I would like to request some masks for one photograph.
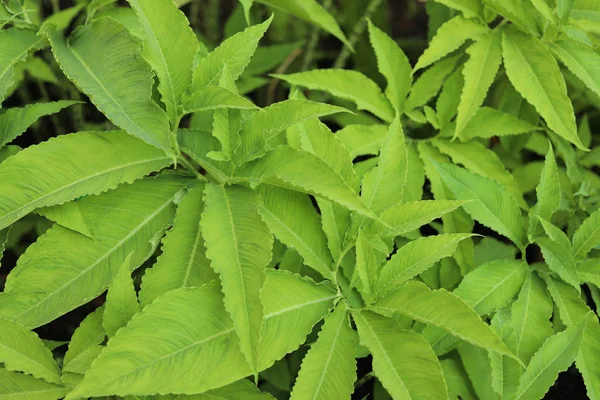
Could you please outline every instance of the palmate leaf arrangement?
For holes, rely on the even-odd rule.
[[[585,117],[578,130],[564,77],[586,101],[600,104],[600,59],[588,34],[600,11],[595,1],[556,1],[443,0],[427,6],[455,8],[456,15],[442,25],[413,69],[398,44],[369,21],[368,32],[381,74],[388,80],[385,92],[366,76],[353,70],[317,70],[277,76],[293,85],[289,99],[260,109],[239,93],[237,83],[272,19],[268,19],[228,38],[211,53],[203,49],[174,1],[129,0],[136,22],[97,12],[90,3],[87,21],[66,37],[66,29],[83,5],[54,14],[38,28],[18,1],[9,1],[0,12],[5,29],[0,32],[0,100],[11,94],[18,69],[36,51],[49,46],[64,75],[120,130],[78,132],[62,135],[24,149],[8,144],[39,118],[76,105],[74,101],[32,104],[0,111],[0,242],[3,247],[16,221],[33,212],[55,222],[19,259],[0,296],[0,399],[48,399],[117,396],[129,399],[272,399],[254,385],[258,378],[273,382],[286,371],[287,354],[303,359],[291,391],[291,399],[350,399],[357,377],[356,359],[372,356],[372,371],[391,399],[541,399],[562,371],[576,363],[591,399],[600,398],[600,325],[587,296],[600,300],[600,262],[593,257],[600,242],[600,211],[594,211],[598,179],[590,169],[599,163]],[[87,316],[74,333],[59,364],[50,351],[56,344],[31,332],[106,292],[106,303]],[[331,16],[314,1],[260,1],[305,19],[349,43]],[[368,112],[352,116],[344,108],[308,100],[297,87],[326,91]],[[509,171],[510,159],[523,148],[546,157]],[[157,260],[144,274],[138,292],[131,274],[160,248]],[[472,234],[475,220],[506,238],[506,243]],[[404,128],[434,127],[435,135],[421,140],[404,135]],[[527,248],[540,248],[545,262],[526,264]],[[334,134],[318,118],[330,116],[345,127]],[[191,128],[179,128],[182,117],[193,112],[198,122]],[[424,236],[419,229],[425,226],[439,234]],[[372,120],[369,126],[342,122]],[[503,145],[490,150],[490,138]],[[241,1],[248,13],[251,1]]]

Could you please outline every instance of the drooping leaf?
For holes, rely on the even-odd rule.
[[[505,188],[494,181],[449,164],[441,163],[435,163],[435,167],[458,200],[471,200],[471,202],[464,204],[463,208],[475,219],[510,239],[521,248],[524,248],[526,243],[524,222],[520,211],[515,201]]]
[[[53,25],[46,25],[41,32],[51,43],[53,53],[65,75],[81,89],[107,118],[130,134],[139,138],[154,146],[159,147],[171,155],[170,130],[168,116],[151,98],[153,80],[150,67],[139,55],[140,45],[123,25],[110,18],[102,18],[93,21],[77,31],[68,41]]]
[[[388,127],[381,124],[374,125],[350,125],[346,126],[342,129],[338,130],[335,134],[345,145],[353,159],[362,155],[377,155],[386,136],[388,131]]]
[[[373,371],[389,393],[395,398],[418,399],[442,399],[448,397],[441,366],[435,354],[427,342],[416,332],[401,329],[393,319],[384,317],[368,311],[353,311],[352,315],[359,332],[361,343],[369,349],[373,356]]]
[[[180,106],[182,95],[191,82],[193,61],[199,46],[197,39],[184,14],[179,10],[174,2],[170,1],[149,2],[141,0],[128,0],[129,3],[136,13],[145,36],[144,45],[144,55],[157,75],[158,81],[158,90],[172,125],[176,123],[180,114]]]
[[[55,102],[29,104],[21,108],[11,108],[6,110],[0,114],[0,147],[2,147],[16,138],[26,131],[29,126],[43,116],[53,114],[71,105],[79,103],[78,101],[63,100]]]
[[[495,31],[482,37],[466,50],[470,57],[465,64],[463,74],[465,83],[461,95],[456,124],[455,137],[460,137],[465,128],[476,113],[483,102],[489,89],[493,82],[502,61],[501,35],[500,31]]]
[[[265,270],[271,258],[273,238],[266,225],[258,214],[259,202],[258,196],[249,189],[235,186],[227,187],[210,184],[205,187],[205,200],[206,206],[200,221],[201,231],[205,241],[207,258],[211,261],[212,268],[219,274],[225,298],[225,307],[232,318],[235,330],[239,338],[240,348],[251,368],[256,373],[258,366],[258,346],[263,317],[263,307],[260,300],[260,292],[266,279]]]
[[[388,99],[397,110],[402,110],[412,83],[411,68],[410,62],[405,54],[395,41],[384,32],[378,28],[368,19],[368,26],[370,41],[376,55],[379,71],[387,79],[387,85],[385,92]]]
[[[107,348],[96,361],[79,386],[66,399],[73,399],[79,396],[99,396],[107,394],[116,394],[122,396],[129,394],[181,393],[196,394],[232,383],[252,373],[241,351],[233,323],[224,308],[223,297],[219,289],[210,284],[199,288],[183,288],[171,291],[150,304],[109,342]],[[316,285],[310,281],[286,272],[267,270],[267,279],[261,296],[265,310],[260,352],[259,369],[264,370],[287,353],[293,351],[303,342],[315,323],[327,313],[337,295],[330,284]],[[173,332],[178,332],[177,340],[173,340]]]
[[[327,240],[322,230],[318,215],[308,196],[301,193],[268,185],[260,185],[259,192],[262,200],[258,211],[270,230],[281,242],[294,249],[303,257],[304,263],[312,268],[328,279],[333,279],[332,262],[327,245]]]
[[[455,336],[476,346],[510,356],[515,357],[502,341],[496,336],[490,328],[477,314],[474,310],[458,297],[453,294],[442,289],[433,291],[424,284],[416,281],[410,281],[404,285],[393,290],[387,295],[369,307],[374,311],[387,316],[404,315],[421,322],[442,328]],[[440,307],[441,303],[445,306]]]
[[[549,47],[567,67],[592,91],[600,96],[600,79],[598,75],[600,72],[600,57],[595,51],[572,40],[566,41],[557,41]]]
[[[478,399],[483,399],[496,400],[498,397],[492,385],[492,376],[493,372],[489,360],[489,352],[484,349],[474,346],[468,343],[463,343],[458,346],[457,350],[463,365]]]
[[[356,363],[355,358],[357,342],[355,333],[351,328],[346,304],[341,301],[332,313],[326,318],[317,340],[312,346],[302,361],[302,365],[290,396],[291,400],[310,398],[328,400],[349,399],[354,389],[354,382],[356,378]]]
[[[61,383],[60,374],[58,366],[54,360],[50,351],[36,334],[27,330],[26,328],[14,322],[0,318],[0,360],[5,368],[11,371],[18,371],[26,373],[45,380],[52,383]]]
[[[272,21],[272,15],[271,18],[260,24],[249,27],[224,41],[216,49],[200,60],[193,73],[192,83],[189,89],[190,94],[197,92],[208,86],[218,86],[223,69],[226,67],[229,71],[233,80],[237,80],[249,62],[257,47],[259,41],[263,36]]]
[[[573,107],[567,95],[566,84],[556,61],[543,43],[537,38],[512,30],[506,30],[502,41],[504,63],[508,77],[515,88],[528,102],[534,105],[536,109],[545,120],[550,128],[559,135],[582,149],[586,149],[577,134]]]
[[[488,31],[487,27],[471,19],[467,19],[461,16],[456,16],[443,24],[438,29],[435,36],[431,40],[428,47],[419,58],[415,66],[414,70],[422,69],[434,63],[460,47],[464,42],[470,39],[473,40],[484,34]]]
[[[58,385],[20,373],[10,371],[4,368],[0,368],[0,398],[15,400],[58,400],[68,393],[68,389]]]
[[[15,69],[15,65],[24,61],[29,53],[40,45],[41,41],[35,31],[27,29],[21,29],[15,27],[0,31],[0,48],[4,49],[0,57],[0,105],[5,98],[7,93],[13,84]]]
[[[509,114],[497,110],[492,108],[484,106],[480,107],[461,132],[460,137],[461,141],[479,137],[484,138],[490,138],[496,136],[501,136],[516,135],[534,131],[540,129],[526,121]]]
[[[274,77],[281,79],[292,85],[301,86],[314,90],[323,90],[335,96],[355,102],[359,110],[366,110],[378,117],[387,122],[391,122],[394,117],[394,113],[393,108],[380,89],[374,82],[358,71],[338,69],[322,69],[285,75],[274,75]]]
[[[86,194],[97,194],[116,187],[120,183],[128,183],[169,165],[171,161],[165,153],[130,136],[121,131],[109,132],[81,132],[62,136],[24,150],[0,164],[0,174],[2,178],[0,185],[0,227],[6,227],[37,208],[66,202]],[[23,185],[24,176],[27,180],[27,185]]]
[[[573,254],[576,259],[584,259],[591,249],[600,244],[600,209],[590,215],[579,227],[573,236]]]
[[[101,306],[86,316],[74,332],[69,342],[68,349],[63,360],[63,368],[67,367],[70,362],[79,356],[88,348],[100,345],[104,341],[106,334],[102,325],[104,310],[104,306]]]
[[[115,277],[107,292],[105,306],[103,316],[103,326],[107,336],[110,338],[114,336],[117,330],[125,326],[134,315],[139,312],[139,306],[134,284],[131,275],[132,268],[131,263],[133,253],[130,253],[126,258]]]
[[[140,303],[142,308],[149,304],[158,297],[171,290],[183,287],[199,287],[218,278],[205,254],[205,245],[200,228],[200,218],[205,206],[202,200],[204,187],[200,186],[190,187],[178,206],[172,230],[167,233],[162,243],[162,252],[154,266],[146,271],[143,278],[139,295]]]
[[[110,285],[127,255],[134,250],[132,264],[136,267],[151,255],[162,232],[172,222],[174,214],[174,202],[180,195],[180,191],[189,181],[173,175],[163,175],[156,178],[141,180],[131,185],[125,185],[114,191],[98,196],[90,196],[78,202],[81,212],[95,236],[95,240],[56,225],[39,238],[18,261],[16,268],[12,270],[6,282],[5,290],[0,296],[0,315],[20,323],[30,328],[40,326],[68,312],[98,296]]]
[[[549,221],[551,220],[553,214],[559,209],[560,203],[560,184],[557,165],[551,145],[546,156],[539,183],[536,188],[537,204],[531,209],[530,214],[528,230],[528,235],[531,240],[541,233],[543,229],[538,218],[539,217]]]
[[[374,295],[378,298],[382,297],[387,293],[429,268],[436,262],[443,258],[452,256],[459,242],[472,236],[471,234],[445,234],[420,238],[411,242],[400,248],[382,268],[380,272],[377,287]]]

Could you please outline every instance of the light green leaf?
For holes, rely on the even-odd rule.
[[[443,289],[431,291],[425,284],[415,281],[410,281],[404,285],[395,289],[386,296],[372,305],[370,309],[380,314],[388,316],[404,315],[421,322],[439,327],[447,331],[451,334],[476,346],[516,358],[503,342],[496,336],[490,328],[479,316],[475,311],[457,296]],[[445,307],[439,307],[441,303]]]
[[[108,338],[113,337],[117,331],[128,323],[135,314],[139,312],[139,306],[136,292],[133,280],[131,276],[132,267],[131,262],[133,253],[129,253],[116,275],[108,290],[106,297],[105,307],[103,315],[103,326]]]
[[[66,399],[90,396],[167,393],[173,392],[194,394],[227,385],[253,373],[240,350],[234,326],[224,307],[223,297],[219,289],[211,284],[198,288],[184,288],[171,291],[150,304],[111,340],[102,354],[87,373],[82,383]],[[265,312],[260,351],[259,369],[264,370],[287,353],[296,350],[316,323],[329,311],[337,294],[330,284],[315,285],[312,281],[287,273],[270,269],[261,295]],[[173,339],[173,332],[178,332],[177,340]]]
[[[322,6],[315,0],[254,0],[258,2],[282,11],[286,12],[311,23],[328,32],[337,38],[350,48],[352,47],[338,25],[334,17]]]
[[[260,292],[266,278],[264,271],[271,259],[273,237],[258,213],[259,199],[255,193],[246,188],[235,186],[226,187],[210,184],[205,187],[205,200],[206,206],[200,222],[201,229],[206,245],[206,256],[211,262],[212,268],[219,274],[225,298],[225,307],[232,318],[235,330],[239,338],[240,348],[253,371],[257,374],[258,362],[258,347],[263,317],[263,308],[260,301]]]
[[[359,332],[361,343],[369,349],[373,356],[373,371],[389,393],[396,399],[446,399],[448,396],[441,366],[435,354],[427,342],[418,333],[407,330],[401,330],[393,319],[383,317],[368,311],[353,311],[352,315]]]
[[[26,131],[28,127],[37,121],[41,117],[59,112],[62,109],[74,104],[81,103],[77,101],[63,100],[61,101],[45,103],[29,104],[21,108],[11,108],[6,110],[0,114],[0,147],[2,147],[16,138]]]
[[[304,194],[290,190],[268,185],[260,185],[259,190],[262,202],[259,208],[259,212],[269,229],[281,242],[297,251],[304,258],[304,263],[315,270],[328,279],[333,279],[331,259],[327,245],[327,240],[321,228],[319,217],[308,196]]]
[[[481,223],[486,226],[509,238],[519,247],[524,248],[526,244],[524,222],[520,211],[514,199],[505,188],[495,181],[467,171],[458,167],[448,164],[435,162],[435,167],[450,189],[458,200],[473,200],[463,205],[464,210]]]
[[[384,32],[378,28],[368,19],[368,26],[370,42],[375,52],[379,71],[387,79],[387,86],[385,92],[388,99],[397,110],[402,110],[412,83],[411,68],[410,62],[405,54],[395,41]]]
[[[545,0],[530,0],[533,5],[541,15],[545,18],[547,22],[550,22],[552,26],[556,23],[556,19],[552,10],[548,4]]]
[[[535,400],[541,399],[549,389],[555,381],[559,373],[568,369],[570,365],[574,362],[583,337],[583,333],[587,324],[588,317],[579,323],[568,328],[564,331],[556,334],[547,339],[538,352],[534,355],[521,378],[517,392],[516,400],[524,400],[528,399]]]
[[[231,162],[216,160],[208,156],[220,152],[222,148],[217,138],[212,135],[211,132],[198,129],[178,129],[178,137],[180,145],[180,149],[189,156],[219,182],[224,182],[228,180],[233,172],[233,166]]]
[[[405,105],[405,110],[411,110],[424,105],[439,92],[445,82],[447,77],[452,73],[461,55],[456,55],[454,56],[450,56],[436,63],[421,74],[412,87]]]
[[[172,161],[165,153],[130,136],[121,131],[108,132],[81,132],[57,137],[39,145],[30,147],[9,158],[0,165],[0,228],[6,227],[37,208],[63,203],[87,194],[98,194],[106,190],[113,189],[120,183],[128,183],[169,165]],[[24,176],[28,182],[27,186],[23,187]]]
[[[577,323],[584,318],[586,314],[590,312],[590,308],[582,298],[580,292],[572,286],[562,282],[549,276],[544,276],[548,290],[558,310],[558,314],[562,323],[567,326],[571,326]]]
[[[526,35],[514,30],[506,30],[503,37],[503,55],[506,72],[515,89],[530,103],[534,105],[536,109],[545,120],[550,128],[559,135],[584,150],[585,148],[578,136],[572,104],[567,95],[566,84],[556,61],[543,43],[538,39],[532,36]]]
[[[469,378],[458,357],[450,357],[439,360],[444,373],[444,378],[448,387],[449,397],[453,399],[458,398],[465,400],[474,400],[477,398],[469,381]]]
[[[573,236],[573,254],[576,260],[584,259],[591,249],[600,244],[600,209],[590,215],[579,227]]]
[[[179,192],[189,181],[173,175],[163,175],[156,178],[141,180],[132,185],[126,185],[100,196],[90,196],[78,202],[82,215],[95,235],[96,240],[56,225],[38,239],[19,260],[16,267],[7,278],[5,291],[0,296],[0,316],[11,319],[31,328],[40,326],[86,303],[100,294],[110,285],[127,255],[135,250],[131,264],[137,267],[150,256],[165,228],[172,222],[174,214],[174,201],[180,196]]]
[[[192,94],[201,90],[207,86],[218,86],[223,69],[227,68],[233,80],[237,80],[249,62],[257,47],[260,40],[270,25],[272,17],[260,24],[246,28],[245,30],[225,40],[213,51],[205,57],[201,59],[193,73],[192,85],[190,86],[189,93]]]
[[[600,4],[593,0],[575,0],[574,6],[571,17],[575,19],[581,19],[598,22],[600,21]]]
[[[463,69],[465,68],[458,68],[451,73],[444,83],[441,91],[435,103],[435,114],[431,107],[427,106],[423,109],[429,122],[437,129],[439,129],[443,132],[446,127],[450,125],[450,121],[456,116],[460,100],[460,95],[462,92],[464,84]]]
[[[377,155],[388,132],[388,126],[378,124],[374,125],[349,125],[339,130],[334,134],[343,142],[353,159],[362,155]]]
[[[530,210],[529,217],[528,235],[531,241],[543,231],[538,217],[550,221],[554,213],[559,209],[560,203],[560,193],[561,191],[558,170],[552,146],[551,145],[546,156],[539,183],[536,188],[537,204]]]
[[[151,303],[155,299],[168,291],[184,287],[199,287],[218,278],[205,254],[205,245],[200,228],[200,218],[204,209],[203,196],[204,187],[200,185],[189,188],[178,207],[172,229],[166,235],[162,243],[162,252],[154,266],[146,271],[143,277],[139,297],[142,308]]]
[[[400,116],[397,115],[389,128],[388,133],[382,144],[378,165],[372,170],[367,173],[363,179],[361,197],[367,206],[377,214],[394,205],[402,202],[403,192],[408,179],[408,154],[404,134],[400,120]]]
[[[185,107],[185,112],[190,113],[210,110],[223,109],[258,109],[252,102],[228,89],[216,86],[209,86],[195,93],[186,100]]]
[[[111,18],[101,18],[92,22],[77,30],[74,35],[67,40],[53,25],[46,25],[41,32],[51,43],[53,53],[65,75],[81,89],[101,112],[116,125],[133,135],[171,154],[172,152],[169,135],[169,121],[166,113],[151,99],[153,80],[150,66],[139,56],[140,48],[139,42],[131,36],[125,27]]]
[[[484,349],[476,347],[467,343],[463,343],[458,346],[457,350],[463,365],[478,399],[487,400],[497,400],[498,398],[492,385],[492,376],[493,372],[489,360],[489,352]]]
[[[600,95],[600,56],[594,50],[584,46],[574,41],[558,41],[551,44],[550,48],[567,67],[572,72],[591,90],[598,95]]]
[[[64,204],[46,207],[35,210],[36,213],[62,226],[85,235],[93,239],[93,235],[83,217],[76,201],[71,201]]]
[[[69,364],[63,367],[63,382],[68,384],[68,379],[70,379],[65,377],[74,374],[80,375],[79,380],[83,378],[83,376],[91,366],[93,362],[106,347],[102,345],[94,345],[88,347],[75,357],[71,360]]]
[[[379,273],[379,263],[377,259],[377,251],[378,251],[364,234],[362,230],[359,230],[356,242],[356,264],[355,268],[361,283],[360,289],[364,299],[367,304],[371,304],[373,292],[375,290]]]
[[[41,43],[41,39],[37,36],[35,31],[27,29],[21,29],[15,27],[0,31],[0,48],[4,49],[0,57],[0,105],[4,99],[8,90],[12,87],[14,78],[14,68],[16,64],[25,61],[29,53],[37,48]]]
[[[302,361],[302,365],[290,397],[291,400],[302,400],[308,398],[330,400],[350,399],[356,378],[356,363],[355,358],[357,342],[355,333],[351,327],[347,311],[347,307],[344,302],[340,302],[332,313],[326,318],[317,340],[312,346]]]
[[[52,383],[61,383],[60,374],[58,366],[54,360],[50,351],[34,332],[30,332],[24,327],[14,322],[0,318],[0,361],[7,370],[14,371],[20,371],[45,380]]]
[[[394,111],[392,106],[381,91],[381,89],[371,80],[361,73],[353,70],[333,69],[323,69],[284,75],[272,75],[275,77],[283,80],[292,85],[301,86],[314,90],[320,90],[328,92],[334,96],[355,102],[359,110],[365,110],[370,112],[376,116],[387,122],[391,122],[394,117]]]
[[[486,96],[488,91],[494,80],[502,61],[501,32],[497,30],[482,37],[466,50],[470,57],[465,64],[463,71],[463,75],[465,81],[458,110],[456,125],[455,137],[461,137],[462,133],[469,122],[478,111]]]
[[[460,47],[465,42],[470,39],[474,40],[488,31],[487,27],[473,20],[465,18],[461,16],[456,16],[443,24],[438,29],[435,36],[431,40],[428,46],[419,58],[414,69],[415,71],[426,67],[434,63]]]
[[[536,241],[540,247],[545,261],[551,270],[559,275],[563,280],[580,291],[580,283],[577,274],[576,266],[569,240],[563,232],[546,221],[540,218],[540,220],[548,237],[539,237]]]
[[[583,333],[583,337],[576,360],[576,365],[583,377],[587,392],[588,397],[592,400],[597,400],[600,393],[600,362],[599,358],[600,352],[600,325],[596,317],[588,317],[588,321]]]
[[[513,399],[517,390],[520,378],[524,370],[517,361],[506,356],[503,356],[492,352],[488,353],[492,375],[492,386],[501,399]],[[510,316],[501,310],[496,313],[491,322],[492,328],[513,351],[515,346],[515,333],[511,325]]]
[[[552,315],[553,309],[553,303],[547,292],[543,282],[535,273],[530,273],[522,287],[517,300],[513,304],[511,308],[511,323],[515,336],[515,352],[526,365],[548,337],[553,334],[552,323],[549,321]]]
[[[198,41],[184,13],[179,10],[173,1],[148,2],[143,0],[127,0],[136,13],[145,36],[144,45],[144,56],[155,72],[158,79],[158,84],[157,88],[161,95],[161,99],[166,108],[171,124],[176,124],[180,115],[180,106],[182,95],[191,83],[193,61],[199,46]]]
[[[434,0],[437,2],[445,5],[448,7],[453,8],[462,12],[468,18],[474,18],[472,17],[482,18],[484,14],[483,13],[483,5],[481,0]]]
[[[410,242],[399,249],[385,265],[381,269],[377,286],[374,296],[379,299],[392,290],[431,267],[436,262],[443,258],[452,256],[459,242],[472,236],[472,234],[443,234],[441,235],[424,237]]]
[[[67,351],[63,360],[63,368],[68,366],[71,361],[75,359],[87,349],[101,344],[105,339],[105,331],[102,325],[104,310],[104,306],[101,306],[86,316],[74,332],[69,343]]]
[[[330,253],[334,260],[338,260],[343,251],[345,235],[351,224],[351,212],[346,208],[338,204],[320,197],[317,197],[316,199],[321,215],[322,230],[327,238],[327,242]]]
[[[584,261],[577,264],[577,269],[578,275],[582,282],[591,283],[596,286],[600,286],[600,260],[597,258],[589,258]]]
[[[266,151],[274,147],[273,141],[277,135],[294,125],[312,119],[340,112],[347,112],[346,109],[321,103],[300,99],[292,99],[276,103],[253,114],[247,122],[242,126],[241,137],[241,145],[237,150],[235,159],[241,164],[258,158],[265,154]]]
[[[246,164],[236,170],[236,178],[249,181],[253,185],[264,183],[279,186],[326,198],[370,218],[375,217],[370,209],[366,206],[355,192],[340,176],[334,169],[313,153],[301,150],[296,150],[288,146],[279,146],[269,152],[261,159]]]
[[[68,389],[21,373],[13,372],[0,367],[0,398],[15,400],[58,400],[68,393]]]
[[[478,109],[474,116],[468,122],[460,134],[460,139],[464,141],[479,137],[484,138],[491,138],[495,136],[501,136],[516,135],[541,129],[526,121],[509,114],[485,106]]]
[[[518,184],[510,172],[508,172],[502,161],[495,152],[489,149],[481,143],[473,141],[464,143],[453,141],[437,140],[432,143],[442,152],[449,156],[455,164],[460,164],[472,172],[491,179],[500,184],[506,191],[510,193],[518,205],[525,210],[529,209],[527,202],[523,199],[523,194]]]

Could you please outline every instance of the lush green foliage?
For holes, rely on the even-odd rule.
[[[110,0],[80,1],[64,10],[56,0],[51,14],[36,0],[9,0],[0,5],[0,251],[18,258],[7,274],[0,297],[0,399],[103,398],[148,399],[347,399],[373,395],[374,399],[542,399],[560,374],[573,366],[581,373],[589,399],[600,399],[600,325],[596,311],[600,300],[600,139],[591,133],[600,121],[600,56],[596,51],[600,2],[585,0],[428,0],[430,39],[420,54],[407,54],[385,30],[376,11],[381,1],[362,2],[352,30],[344,20],[352,14],[314,0],[241,0],[225,26],[225,41],[219,42],[218,5],[215,1],[129,0],[127,7]],[[302,65],[296,59],[300,43],[263,44],[269,30],[284,30],[292,26],[304,27],[310,35]],[[342,52],[330,68],[312,68],[317,60],[326,62],[318,36],[327,33],[338,39]],[[69,338],[46,336],[44,328],[84,310]],[[206,6],[204,21],[198,24],[198,5]],[[30,101],[33,85],[43,101]],[[344,69],[348,57],[354,57],[355,69]]]

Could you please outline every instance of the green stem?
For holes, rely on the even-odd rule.
[[[301,70],[303,71],[307,70],[311,65],[314,58],[315,50],[318,44],[321,31],[319,27],[315,26],[312,31],[303,61]],[[328,12],[331,8],[332,4],[332,0],[324,0],[323,6]]]
[[[360,18],[355,24],[352,32],[349,38],[349,42],[352,47],[354,47],[365,30],[367,23],[367,19],[370,19],[377,9],[378,9],[382,2],[382,0],[370,0],[370,1],[366,9],[364,18]],[[333,67],[335,69],[339,69],[344,67],[351,53],[349,46],[344,46],[342,50],[335,61]]]

